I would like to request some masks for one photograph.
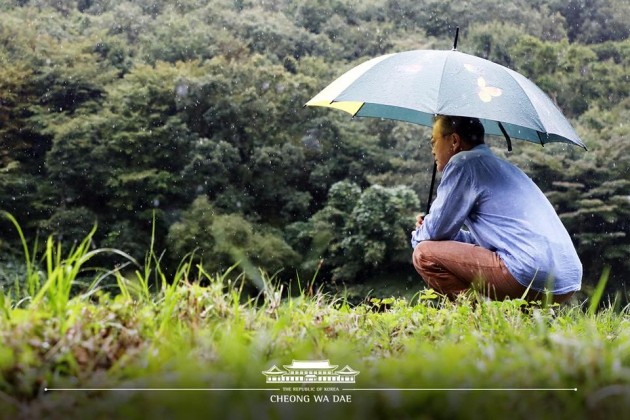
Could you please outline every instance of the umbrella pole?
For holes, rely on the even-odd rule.
[[[427,205],[426,211],[425,215],[429,213],[432,201],[433,194],[435,182],[437,171],[437,164],[438,163],[434,162],[432,174],[432,177],[430,185],[430,190]]]
[[[429,214],[430,209],[432,202],[434,188],[437,171],[437,162],[434,161],[433,169],[432,173],[432,177],[430,185],[429,197],[428,197],[426,210],[425,215]],[[457,50],[457,47],[459,35],[459,27],[456,27],[456,29],[453,46],[453,50]]]
[[[459,26],[458,28],[457,26],[454,40],[453,49],[453,50],[457,50],[458,39],[459,35]]]

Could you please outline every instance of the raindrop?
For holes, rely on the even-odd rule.
[[[321,150],[321,144],[318,138],[318,130],[314,129],[310,129],[307,133],[301,140],[304,145],[307,149],[314,150]]]
[[[188,93],[189,87],[187,84],[179,84],[176,88],[176,95],[179,97],[186,97]]]

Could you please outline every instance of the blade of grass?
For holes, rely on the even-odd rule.
[[[37,243],[36,240],[32,256],[29,252],[27,242],[20,225],[16,218],[8,212],[3,211],[4,216],[9,219],[16,229],[19,236],[21,244],[23,248],[26,268],[27,271],[26,280],[28,295],[33,296],[39,289],[41,282],[34,263],[36,257]],[[18,284],[17,292],[19,293],[19,286]]]
[[[603,296],[604,292],[609,276],[610,271],[610,267],[605,267],[601,275],[597,285],[591,296],[589,300],[590,301],[589,306],[587,310],[588,315],[593,316],[595,313]]]

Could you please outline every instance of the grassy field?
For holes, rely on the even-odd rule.
[[[262,273],[264,288],[257,297],[244,293],[242,277],[231,282],[226,275],[211,275],[184,261],[175,275],[167,278],[153,254],[134,268],[89,270],[90,262],[98,254],[115,250],[90,250],[89,238],[66,254],[50,239],[37,259],[25,245],[26,269],[11,287],[4,287],[0,293],[0,418],[144,418],[299,419],[512,418],[617,418],[630,410],[630,328],[627,308],[598,305],[601,294],[563,306],[529,305],[519,299],[493,303],[472,295],[451,303],[427,289],[411,297],[374,298],[359,304],[350,304],[347,298],[305,288],[290,296]],[[324,361],[359,372],[350,383],[267,383],[263,371],[301,361]],[[112,291],[102,285],[116,284]]]

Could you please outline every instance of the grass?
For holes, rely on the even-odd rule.
[[[12,418],[269,418],[393,418],[608,418],[630,410],[630,334],[628,308],[600,305],[601,293],[596,291],[589,301],[562,306],[529,305],[520,300],[493,302],[468,295],[453,303],[426,289],[412,297],[374,297],[360,304],[352,304],[345,298],[304,287],[294,297],[284,297],[274,279],[260,273],[266,289],[253,298],[243,293],[243,277],[231,282],[227,276],[208,275],[188,258],[170,279],[161,271],[160,260],[151,249],[143,265],[130,259],[124,274],[119,268],[92,270],[87,265],[95,254],[118,250],[91,250],[87,240],[64,254],[60,246],[48,240],[39,259],[25,245],[26,287],[6,287],[0,293],[0,418]],[[347,365],[360,372],[354,384],[332,384],[333,390],[317,390],[317,385],[268,385],[262,372],[275,365],[281,368],[295,360],[325,360],[341,368]],[[100,287],[106,277],[115,278],[115,293]],[[92,275],[94,279],[77,286],[77,279]],[[329,402],[315,402],[315,396],[328,398]],[[271,392],[254,388],[276,388]],[[288,402],[273,402],[284,397]]]

